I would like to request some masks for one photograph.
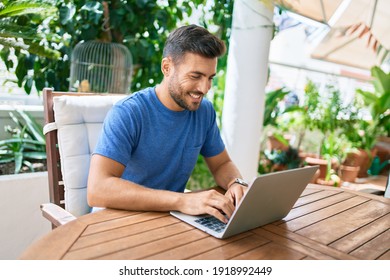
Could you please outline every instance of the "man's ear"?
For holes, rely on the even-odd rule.
[[[170,73],[172,65],[172,61],[169,57],[165,57],[162,59],[161,68],[162,72],[164,76],[164,77],[168,77]]]

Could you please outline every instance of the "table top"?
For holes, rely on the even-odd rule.
[[[21,259],[150,259],[158,260],[167,259],[245,259],[265,259],[269,260],[296,259],[385,259],[390,260],[390,200],[379,196],[343,189],[309,184],[289,214],[283,219],[229,238],[221,240],[213,237],[177,219],[165,212],[139,212],[108,209],[83,216],[56,229],[33,244],[22,254]]]

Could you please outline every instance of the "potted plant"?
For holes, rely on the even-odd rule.
[[[343,138],[340,129],[347,106],[343,104],[341,97],[342,95],[336,85],[330,84],[326,85],[323,91],[319,93],[317,86],[312,83],[308,83],[308,89],[311,95],[312,103],[317,102],[316,106],[312,105],[313,107],[312,112],[307,120],[308,124],[311,119],[310,127],[319,131],[322,138],[320,142],[318,155],[321,161],[320,170],[321,170],[319,178],[322,183],[329,182],[328,184],[340,186],[340,180],[337,175],[337,169],[340,164],[340,160],[346,147],[346,142]],[[313,159],[309,158],[305,160],[311,164],[313,164]]]
[[[299,156],[298,151],[297,149],[290,146],[285,150],[265,150],[264,153],[265,156],[271,165],[270,172],[280,171],[283,170],[296,168],[300,166],[301,164],[301,160]]]
[[[345,134],[357,150],[349,154],[345,162],[346,165],[351,165],[360,166],[358,177],[368,177],[368,171],[376,154],[375,144],[380,135],[390,135],[390,73],[384,73],[380,68],[375,66],[371,70],[375,92],[364,91],[359,89],[350,113],[349,121],[345,123],[344,130]]]
[[[0,164],[2,167],[2,172],[6,172],[8,166],[13,166],[13,173],[17,174],[22,171],[23,167],[26,167],[29,171],[34,172],[36,167],[35,163],[41,163],[40,166],[46,161],[46,156],[45,139],[43,135],[43,131],[42,126],[35,121],[28,113],[20,110],[15,110],[14,113],[10,112],[9,114],[11,118],[15,123],[17,127],[6,126],[5,130],[11,134],[11,138],[3,140],[0,140]]]
[[[280,89],[273,90],[266,93],[264,114],[263,119],[263,128],[272,128],[267,135],[267,150],[287,150],[289,146],[289,136],[284,134],[285,130],[280,124],[279,120],[282,115],[294,109],[292,106],[281,106],[281,103],[290,92],[290,91],[285,88],[278,88]]]

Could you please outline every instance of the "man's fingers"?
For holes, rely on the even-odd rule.
[[[239,205],[238,204],[241,200],[247,188],[243,186],[238,185],[232,187],[226,192],[226,196],[232,201],[235,206]]]
[[[235,209],[233,201],[228,197],[214,190],[195,193],[190,193],[185,195],[185,202],[180,210],[184,213],[195,215],[205,214],[206,213],[215,217],[221,221],[227,223]]]
[[[228,216],[223,214],[222,212],[217,209],[212,207],[208,207],[206,211],[206,213],[212,216],[213,216],[222,222],[226,224],[227,222],[228,224]]]

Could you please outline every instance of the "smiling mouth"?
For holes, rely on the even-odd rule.
[[[191,92],[189,94],[192,98],[197,99],[201,99],[201,98],[203,95],[204,94]]]

